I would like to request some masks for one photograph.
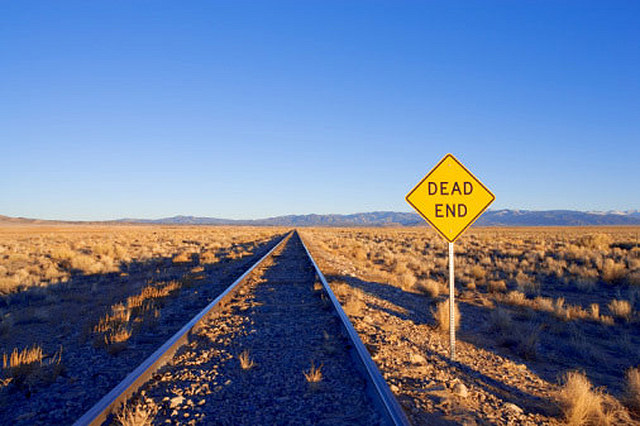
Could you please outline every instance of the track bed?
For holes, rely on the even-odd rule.
[[[233,300],[221,311],[208,316],[193,334],[189,343],[180,350],[169,364],[160,370],[139,392],[143,399],[158,410],[154,423],[175,422],[221,424],[380,424],[382,420],[368,396],[365,382],[349,352],[349,341],[341,334],[341,324],[316,280],[314,270],[296,233],[285,244],[274,256],[262,263],[243,284]],[[312,364],[320,369],[323,378],[318,382],[309,382],[303,373],[311,369]],[[244,351],[255,365],[243,370],[238,356]]]

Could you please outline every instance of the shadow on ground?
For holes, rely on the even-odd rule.
[[[0,389],[0,424],[68,424],[74,421],[181,327],[219,294],[251,265],[281,240],[282,233],[255,248],[251,254],[238,259],[230,259],[220,250],[220,261],[209,264],[200,264],[197,256],[185,263],[174,263],[171,257],[156,258],[142,262],[122,263],[118,272],[102,274],[84,275],[76,271],[68,281],[43,287],[32,287],[21,292],[0,298],[0,307],[4,313],[0,329],[0,353],[9,353],[15,348],[21,349],[35,345],[41,346],[46,358],[62,349],[61,373],[47,382],[40,381],[20,383],[14,382]],[[126,303],[128,297],[137,294],[147,285],[167,282],[178,279],[182,284],[181,288],[155,304],[157,315],[141,315],[131,326],[133,333],[121,351],[110,353],[96,343],[92,330],[100,318],[115,304]],[[244,249],[252,248],[251,243],[235,245]],[[195,266],[203,266],[201,271],[193,273]]]
[[[559,383],[562,374],[570,369],[584,371],[595,386],[605,386],[615,395],[621,394],[625,370],[637,363],[637,355],[640,351],[640,340],[635,324],[617,324],[613,326],[585,320],[562,321],[550,313],[507,305],[500,306],[510,313],[516,326],[511,330],[496,330],[491,327],[491,315],[493,308],[457,299],[461,313],[461,325],[457,338],[498,354],[518,364],[524,364],[541,378],[552,383]],[[393,305],[399,309],[378,308],[405,321],[435,326],[432,311],[436,302],[427,296],[406,291],[386,283],[362,280],[348,275],[326,276],[330,280],[340,281]],[[427,355],[440,359],[459,371],[460,376],[472,378],[486,390],[507,402],[511,402],[530,412],[554,416],[558,414],[554,402],[528,394],[494,379],[466,365],[453,361],[426,348],[422,348]],[[523,338],[518,334],[524,331],[533,330],[540,333],[532,351],[524,354],[513,342]],[[622,342],[623,349],[611,343]],[[442,295],[437,301],[447,299]]]

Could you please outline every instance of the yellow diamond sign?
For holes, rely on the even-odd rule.
[[[452,243],[479,217],[494,200],[495,196],[467,169],[451,154],[447,154],[405,197],[407,202],[432,226],[448,241]]]

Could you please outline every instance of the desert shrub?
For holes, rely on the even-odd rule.
[[[394,278],[395,284],[405,291],[412,290],[417,280],[414,274],[410,272],[406,272]]]
[[[560,297],[556,299],[555,299],[553,305],[554,303],[554,311],[557,315],[561,315],[563,310],[564,310],[565,299],[564,297]]]
[[[490,330],[500,332],[498,333],[511,332],[513,329],[513,323],[511,315],[508,310],[501,307],[498,307],[490,312],[489,326]]]
[[[200,255],[200,259],[201,263],[207,264],[214,263],[218,261],[218,259],[215,252],[213,251],[205,251]]]
[[[352,254],[355,259],[360,262],[367,260],[367,251],[360,247],[357,247],[352,250]]]
[[[505,292],[507,288],[506,284],[504,280],[492,280],[488,282],[487,287],[488,291],[492,293],[498,293]]]
[[[574,281],[577,288],[581,291],[586,292],[590,292],[594,290],[596,286],[597,282],[595,278],[582,276],[580,277],[579,277]]]
[[[631,368],[626,372],[625,393],[623,400],[629,409],[635,413],[640,415],[640,368]]]
[[[532,360],[537,358],[538,345],[542,328],[541,325],[532,323],[518,329],[518,343],[515,351],[523,358],[528,360]]]
[[[599,424],[608,423],[603,404],[604,402],[601,391],[592,388],[592,385],[584,373],[572,371],[565,374],[563,378],[563,385],[557,394],[557,398],[564,416],[567,425]]]
[[[448,332],[450,325],[450,303],[448,299],[438,303],[435,310],[432,309],[431,311],[436,323],[436,327],[438,331],[444,332]],[[460,322],[460,312],[457,304],[454,305],[455,319],[455,328],[458,329]]]
[[[485,269],[478,265],[474,265],[471,270],[471,274],[475,280],[480,281],[484,280],[486,275],[486,273]]]
[[[69,267],[72,269],[81,271],[85,273],[92,274],[100,272],[103,266],[97,260],[90,256],[82,254],[78,254],[70,259]]]
[[[343,310],[349,316],[362,316],[367,304],[364,301],[364,295],[361,289],[352,288],[347,284],[343,282],[335,282],[332,286],[336,295],[340,297]],[[324,292],[320,292],[321,297],[324,297]]]
[[[630,303],[626,300],[619,300],[613,299],[615,300],[611,300],[607,306],[613,315],[618,318],[626,320],[630,319],[632,312],[632,308]]]
[[[612,316],[605,315],[601,315],[600,318],[600,322],[601,322],[606,325],[614,325],[615,322]]]
[[[510,291],[506,296],[504,300],[507,303],[515,305],[523,305],[525,304],[527,299],[526,298],[525,294],[519,291]]]
[[[397,261],[393,264],[393,265],[391,269],[393,274],[403,274],[409,271],[407,264],[408,263]]]
[[[15,278],[11,277],[0,277],[0,295],[4,295],[9,294],[15,291],[19,287],[19,283],[18,282]]]
[[[436,298],[442,293],[444,289],[442,285],[438,282],[431,279],[419,280],[414,287],[418,291],[422,293],[427,294],[432,298]]]
[[[612,258],[607,258],[604,262],[602,269],[602,279],[606,282],[613,284],[621,284],[624,280],[627,273],[626,266],[624,263],[616,263]]]
[[[586,235],[580,238],[578,242],[581,246],[596,249],[608,249],[612,242],[612,238],[609,234],[598,233]]]
[[[640,271],[634,271],[627,276],[627,280],[630,285],[636,286],[640,286]]]
[[[173,263],[186,263],[191,262],[192,258],[191,257],[191,253],[187,252],[183,252],[176,255],[172,258]]]
[[[542,311],[548,312],[552,312],[554,309],[554,303],[552,299],[547,297],[546,297],[539,296],[534,299],[534,305],[535,309]]]

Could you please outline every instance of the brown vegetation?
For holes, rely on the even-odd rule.
[[[310,369],[307,371],[303,371],[303,373],[307,382],[312,383],[317,383],[321,381],[323,377],[321,370],[323,366],[322,364],[318,367],[316,367],[313,361],[312,361]]]
[[[565,420],[568,425],[600,424],[604,425],[610,423],[604,408],[604,398],[601,390],[593,389],[592,385],[583,373],[573,371],[565,374],[562,387],[558,393],[558,400],[564,415]]]
[[[631,409],[640,381],[632,371],[624,388],[624,371],[637,364],[637,354],[640,350],[639,316],[640,302],[640,245],[638,228],[626,227],[598,228],[473,228],[456,243],[456,305],[462,315],[459,325],[459,340],[490,348],[518,363],[526,363],[546,373],[546,379],[553,383],[567,371],[584,370],[598,385],[597,391],[584,376],[572,374],[566,376],[559,399],[565,398],[564,412],[568,421],[628,423],[628,418],[611,393]],[[396,312],[400,320],[415,324],[427,319],[428,326],[440,333],[448,330],[448,256],[446,243],[431,230],[420,228],[361,228],[307,229],[302,233],[311,244],[313,254],[327,261],[321,266],[332,277],[331,285],[353,320],[368,328],[382,305],[387,312]],[[585,410],[580,398],[593,408]],[[398,340],[392,335],[386,337],[391,343]],[[479,368],[474,362],[470,368]]]
[[[254,248],[280,230],[269,230],[254,228],[201,227],[197,228],[186,227],[74,226],[47,227],[43,226],[19,227],[0,227],[0,296],[36,286],[46,286],[67,281],[74,274],[104,274],[119,271],[122,264],[134,261],[141,262],[167,257],[177,264],[190,264],[199,260],[204,264],[214,263],[224,257],[235,259],[250,255],[253,251],[244,247],[248,242]]]

